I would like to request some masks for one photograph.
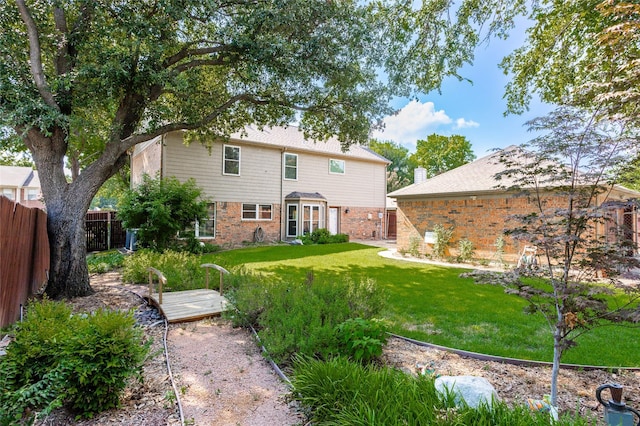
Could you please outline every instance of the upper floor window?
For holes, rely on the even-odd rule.
[[[265,220],[272,220],[272,204],[256,204],[242,203],[242,219]]]
[[[333,174],[345,174],[345,160],[331,159],[329,161],[329,172]]]
[[[28,189],[27,192],[27,200],[36,200],[38,199],[39,191],[36,189]]]
[[[297,180],[298,176],[298,154],[284,153],[284,178],[288,180]]]
[[[14,189],[10,188],[3,188],[2,193],[4,196],[12,200],[15,200],[15,194]]]
[[[229,175],[233,175],[240,176],[240,147],[228,145],[224,145],[223,174]]]

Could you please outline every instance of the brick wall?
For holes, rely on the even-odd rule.
[[[340,228],[340,233],[349,234],[350,240],[359,239],[366,239],[371,240],[380,239],[384,234],[384,219],[378,219],[378,213],[384,212],[379,209],[363,207],[350,207],[347,214],[345,208],[341,209]]]
[[[246,243],[254,242],[254,232],[259,225],[262,229],[264,234],[264,242],[276,242],[281,240],[281,213],[279,204],[273,204],[272,220],[241,220],[241,213],[242,203],[236,202],[216,202],[216,238],[211,240],[201,239],[214,244],[229,247],[236,247]],[[383,220],[378,218],[378,211],[374,208],[367,208],[349,207],[349,213],[346,213],[346,208],[341,208],[340,225],[340,232],[348,234],[351,240],[360,239],[380,239],[380,235],[384,235]]]
[[[526,197],[514,197],[506,195],[488,197],[412,200],[398,200],[397,226],[398,230],[397,241],[397,250],[409,250],[417,245],[420,254],[429,254],[433,246],[424,242],[425,231],[432,231],[437,223],[454,230],[448,254],[455,256],[458,252],[457,247],[460,239],[467,238],[474,244],[476,257],[490,259],[496,255],[495,241],[507,229],[514,226],[513,222],[507,223],[509,215],[528,213],[534,210],[533,200]],[[525,243],[520,241],[514,241],[506,236],[505,260],[516,261]],[[551,195],[546,200],[548,207],[561,205],[562,199]]]

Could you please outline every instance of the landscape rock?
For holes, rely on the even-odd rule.
[[[443,395],[449,392],[454,393],[456,406],[461,406],[463,401],[470,407],[476,408],[483,403],[491,404],[493,399],[498,400],[498,396],[495,389],[488,380],[482,377],[470,376],[443,376],[436,378],[435,383],[436,390]]]

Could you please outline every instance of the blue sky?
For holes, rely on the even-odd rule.
[[[394,102],[393,107],[400,110],[398,114],[385,119],[385,130],[381,132],[374,132],[373,137],[380,140],[391,140],[404,146],[414,153],[417,139],[425,139],[430,134],[435,133],[449,136],[455,134],[463,135],[469,140],[475,153],[478,158],[489,154],[491,149],[527,142],[533,137],[524,124],[528,120],[544,115],[553,108],[537,101],[530,104],[530,110],[524,114],[504,116],[506,102],[503,98],[509,77],[498,66],[503,57],[510,53],[524,42],[524,28],[517,28],[508,40],[493,39],[477,48],[474,64],[465,66],[460,70],[460,75],[473,81],[473,84],[450,77],[444,81],[440,95],[437,91],[419,96],[418,100],[399,99]]]

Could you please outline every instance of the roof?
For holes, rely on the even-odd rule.
[[[40,184],[37,172],[30,167],[10,166],[0,166],[0,186],[5,187],[14,187],[18,188],[21,187],[40,188]]]
[[[509,185],[504,179],[499,182],[494,178],[494,175],[504,170],[504,165],[498,161],[501,152],[496,152],[454,169],[448,171],[422,182],[405,187],[388,194],[389,197],[404,197],[434,195],[449,195],[458,194],[491,192],[497,190],[496,186],[499,184],[504,185]]]
[[[514,185],[515,181],[505,176],[499,181],[494,178],[496,174],[505,170],[505,165],[499,161],[501,153],[518,148],[511,146],[441,174],[422,182],[405,187],[388,194],[388,197],[399,198],[420,198],[429,197],[433,198],[451,196],[478,195],[506,191],[498,186],[507,187]],[[614,185],[615,190],[619,193],[629,197],[640,197],[640,192],[634,191],[619,185]]]
[[[342,157],[346,156],[366,160],[388,164],[390,161],[366,147],[358,144],[351,145],[347,151],[343,152],[341,148],[341,143],[337,138],[333,137],[325,141],[317,141],[305,138],[303,133],[297,126],[277,127],[266,127],[261,130],[255,125],[245,127],[244,132],[237,132],[230,135],[230,139],[264,145],[289,148],[296,151],[305,151],[321,153]]]
[[[317,192],[313,193],[301,192],[296,191],[289,194],[284,198],[288,200],[291,199],[319,199],[326,200],[326,198],[319,193]]]

